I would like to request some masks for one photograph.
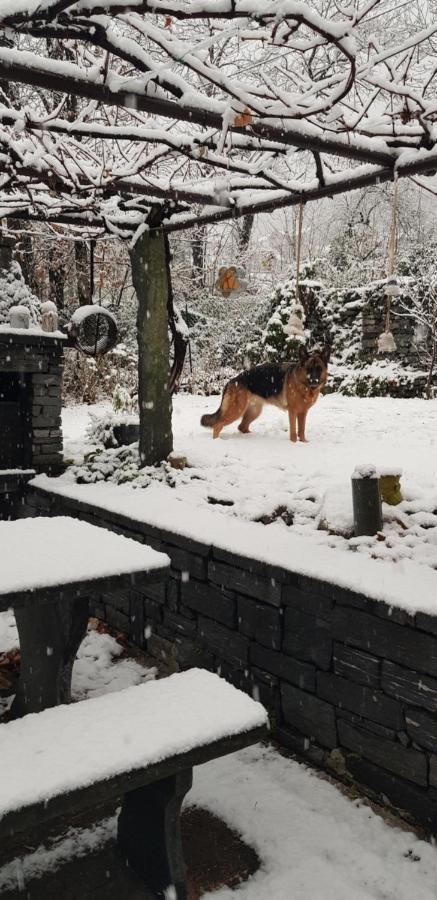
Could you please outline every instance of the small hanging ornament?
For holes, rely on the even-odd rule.
[[[285,326],[283,326],[283,331],[290,337],[304,337],[304,328],[303,326],[304,310],[300,303],[294,303],[289,319]]]
[[[300,204],[296,244],[296,275],[295,298],[287,324],[283,326],[284,333],[291,337],[300,338],[304,337],[304,329],[303,325],[305,313],[304,309],[300,301],[300,287],[299,283],[301,244],[302,236],[303,208],[303,204],[302,200]]]
[[[238,295],[242,291],[246,290],[247,286],[247,283],[245,279],[245,271],[243,267],[239,266],[221,266],[218,272],[218,277],[215,286],[225,297]]]
[[[52,301],[46,301],[41,306],[41,315],[42,313],[41,325],[44,332],[52,333],[57,331],[58,325],[58,317],[56,304]]]
[[[400,296],[400,287],[397,278],[394,276],[392,276],[387,279],[387,282],[385,288],[385,296],[393,298]]]
[[[397,207],[397,199],[398,177],[395,173],[390,234],[387,267],[387,280],[384,292],[385,294],[385,320],[384,331],[379,337],[377,343],[378,353],[392,353],[396,351],[397,347],[390,325],[390,315],[391,299],[400,296],[400,289],[398,281],[394,274],[396,243]]]
[[[393,335],[391,331],[385,331],[378,337],[378,353],[390,353],[395,352],[397,348]]]

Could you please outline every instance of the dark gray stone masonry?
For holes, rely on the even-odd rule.
[[[61,418],[61,389],[63,353],[66,338],[24,331],[18,332],[0,331],[0,469],[31,469],[52,474],[58,474],[63,468]]]
[[[437,834],[437,596],[435,617],[423,614],[411,615],[361,595],[209,545],[202,544],[143,523],[43,491],[27,489],[27,514],[69,514],[119,532],[169,553],[173,563],[168,585],[144,585],[112,597],[108,593],[95,598],[95,613],[115,627],[127,632],[133,642],[159,658],[169,671],[197,666],[217,671],[235,685],[259,698],[270,710],[274,738],[308,761],[360,785],[373,799],[392,806]]]

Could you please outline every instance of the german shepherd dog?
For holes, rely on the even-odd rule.
[[[269,404],[288,411],[290,431],[289,435],[291,442],[301,441],[306,443],[305,424],[308,411],[316,402],[327,379],[327,365],[330,355],[330,347],[310,352],[302,345],[299,349],[299,363],[295,366],[287,363],[279,365],[271,364],[260,365],[244,371],[228,382],[224,389],[220,407],[215,413],[202,415],[201,425],[213,428],[213,438],[217,438],[224,427],[241,418],[238,428],[243,433],[248,433],[252,422],[260,415],[264,404]]]

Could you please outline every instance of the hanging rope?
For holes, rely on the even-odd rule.
[[[297,224],[295,255],[296,267],[295,290],[295,298],[288,322],[283,327],[284,331],[289,337],[303,339],[304,335],[303,320],[304,310],[300,300],[300,261],[301,255],[302,233],[304,202],[301,199]]]
[[[388,278],[394,274],[397,239],[397,207],[398,185],[398,174],[395,172],[394,179],[394,183],[392,205],[391,220],[389,242],[388,248],[387,271],[387,276]]]
[[[384,307],[385,305],[384,330],[378,340],[378,352],[391,352],[396,351],[396,344],[391,329],[391,320],[390,316],[391,308],[391,298],[399,295],[399,287],[396,279],[394,275],[397,244],[397,210],[398,188],[398,176],[395,172],[394,179],[391,218],[386,270],[387,274],[387,282],[385,292]]]
[[[296,286],[295,290],[296,298],[296,302],[299,303],[300,301],[300,259],[301,255],[302,233],[304,206],[302,199],[300,202],[296,238]]]

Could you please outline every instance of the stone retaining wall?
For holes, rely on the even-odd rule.
[[[30,514],[69,514],[120,532],[168,553],[173,563],[169,584],[121,594],[116,599],[102,596],[95,599],[95,613],[175,670],[198,665],[216,671],[260,700],[270,709],[275,739],[311,762],[361,784],[369,794],[404,811],[432,831],[437,832],[437,618],[419,612],[415,617],[334,585],[315,580],[176,535],[82,503],[35,490],[28,497]]]

